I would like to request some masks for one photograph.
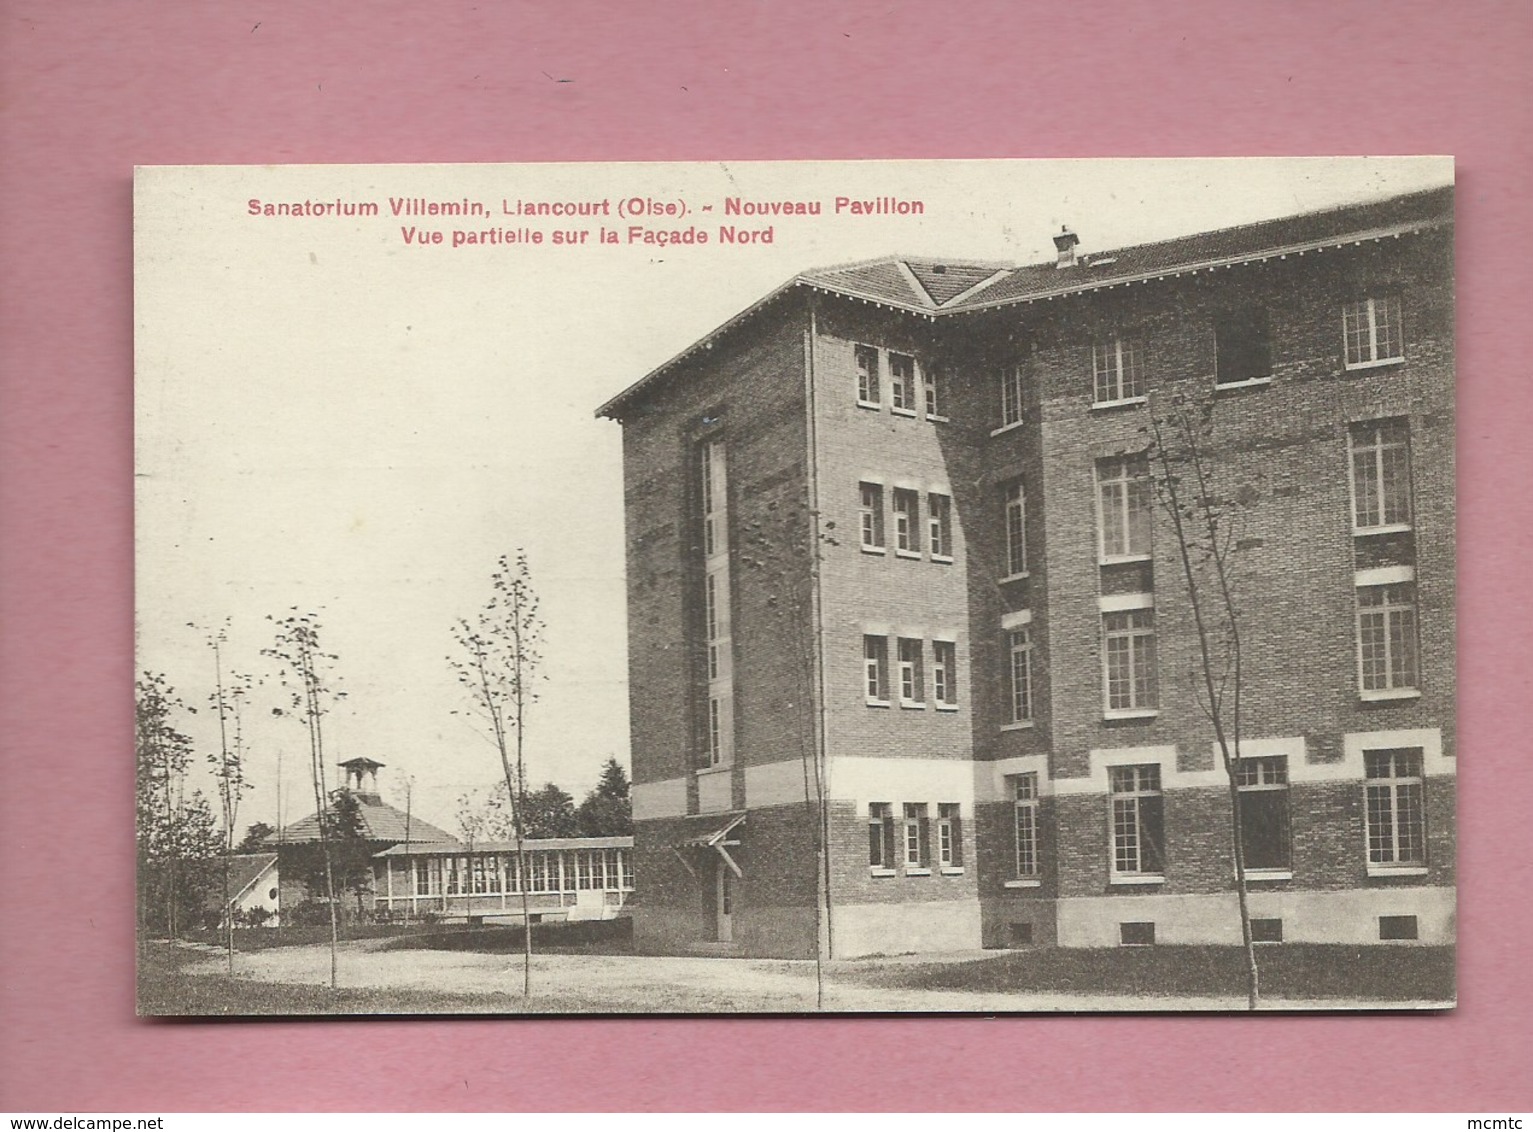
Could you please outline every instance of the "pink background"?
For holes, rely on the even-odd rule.
[[[1530,701],[1527,569],[1533,454],[1526,423],[1533,157],[1533,7],[1519,1],[997,4],[878,3],[484,4],[405,2],[316,6],[0,0],[0,646],[5,785],[0,796],[0,1110],[474,1109],[1526,1109],[1533,1101],[1533,1058],[1523,1046],[1533,1005],[1533,862],[1526,710]],[[1459,163],[1461,574],[1461,1009],[1424,1017],[876,1019],[175,1023],[135,1021],[132,990],[131,171],[133,164],[1299,154],[1456,153]]]

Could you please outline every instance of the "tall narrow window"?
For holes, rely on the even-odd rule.
[[[733,701],[728,492],[725,443],[711,440],[699,445],[701,516],[703,531],[703,627],[706,680],[704,747],[707,767],[725,766],[733,763]]]
[[[1023,418],[1023,385],[1024,367],[1020,362],[1004,368],[1000,376],[1000,393],[1001,427],[1007,427],[1021,422]]]
[[[1009,652],[1010,702],[1009,723],[1025,723],[1033,720],[1032,663],[1032,641],[1029,627],[1011,630],[1008,635]]]
[[[1354,424],[1349,431],[1349,443],[1354,529],[1360,531],[1405,527],[1411,523],[1411,492],[1408,423],[1404,419]]]
[[[911,356],[891,352],[888,356],[891,393],[891,407],[897,410],[913,412],[915,407],[915,362]]]
[[[936,703],[940,707],[951,707],[957,704],[956,646],[953,641],[933,641],[933,686]]]
[[[945,420],[944,406],[939,385],[939,374],[936,365],[928,364],[921,367],[921,376],[926,418]]]
[[[1018,478],[1005,486],[1003,525],[1005,540],[1005,556],[1004,571],[1006,577],[1016,577],[1027,573],[1027,561],[1025,527],[1025,497],[1022,481]]]
[[[886,636],[864,635],[865,685],[866,698],[871,702],[887,703],[889,699],[888,682],[888,644]]]
[[[1159,876],[1164,872],[1163,803],[1159,765],[1154,764],[1110,767],[1113,848],[1112,871],[1118,877]]]
[[[912,490],[896,488],[892,494],[892,499],[895,527],[895,542],[897,551],[912,555],[919,554],[921,547],[918,513],[919,509],[918,493]]]
[[[1038,808],[1039,804],[1038,776],[1035,771],[1010,777],[1014,807],[1015,859],[1016,877],[1023,880],[1036,878],[1040,873],[1038,848],[1039,836]]]
[[[1099,555],[1102,562],[1148,557],[1150,553],[1153,518],[1153,486],[1149,477],[1147,462],[1143,456],[1105,458],[1096,463],[1099,521]]]
[[[1368,849],[1368,865],[1383,867],[1422,867],[1427,864],[1422,753],[1420,749],[1364,751]]]
[[[858,378],[858,402],[863,405],[876,407],[881,404],[881,395],[879,375],[879,351],[871,346],[859,345],[854,348],[855,361]]]
[[[1216,384],[1222,386],[1262,381],[1270,378],[1272,371],[1272,341],[1269,321],[1265,310],[1251,308],[1218,314],[1214,321],[1216,360]]]
[[[1390,296],[1365,299],[1345,305],[1342,310],[1345,362],[1348,369],[1403,360],[1403,333],[1399,298]]]
[[[1105,404],[1142,399],[1145,395],[1142,348],[1136,340],[1119,336],[1093,345],[1094,397],[1096,403]]]
[[[1158,679],[1153,608],[1144,608],[1103,614],[1106,708],[1109,713],[1152,710],[1158,706]]]
[[[959,869],[964,864],[961,811],[958,803],[939,803],[938,808],[937,843],[939,865],[946,869]]]
[[[895,865],[894,820],[891,803],[876,802],[869,805],[868,831],[869,839],[869,866],[875,869],[893,869]]]
[[[926,868],[930,862],[929,833],[926,803],[905,803],[903,807],[903,845],[904,863],[907,870]]]
[[[878,484],[864,482],[860,486],[860,518],[861,544],[864,549],[873,550],[883,550],[885,544],[884,537],[883,488]]]
[[[1357,620],[1360,684],[1362,694],[1412,691],[1418,687],[1418,664],[1414,582],[1403,582],[1389,585],[1361,586],[1357,588]]]
[[[1291,846],[1288,774],[1286,756],[1241,758],[1234,764],[1241,825],[1241,841],[1245,868],[1254,871],[1291,870]]]
[[[928,520],[930,553],[935,558],[951,558],[953,551],[951,523],[951,498],[946,494],[928,493]]]
[[[920,639],[898,638],[898,666],[901,703],[908,706],[919,706],[924,702],[923,643]]]

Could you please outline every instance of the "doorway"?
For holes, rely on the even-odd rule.
[[[732,943],[732,921],[735,879],[731,870],[725,861],[719,859],[715,864],[715,938],[718,943]]]

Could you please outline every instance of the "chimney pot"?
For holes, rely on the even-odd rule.
[[[1060,234],[1052,238],[1058,254],[1056,268],[1064,268],[1074,266],[1076,262],[1075,248],[1080,242],[1079,237],[1066,226],[1062,226]]]

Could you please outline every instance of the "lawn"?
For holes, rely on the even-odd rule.
[[[1035,949],[1004,952],[963,962],[867,961],[849,965],[839,977],[867,985],[902,989],[961,990],[982,994],[1030,993],[1164,998],[1245,995],[1244,953],[1236,947],[1160,946],[1140,948],[1084,949]],[[1340,945],[1286,944],[1260,948],[1257,953],[1262,998],[1296,1000],[1377,1000],[1381,1006],[1393,1002],[1450,1003],[1454,997],[1454,949],[1450,947],[1357,947]]]

